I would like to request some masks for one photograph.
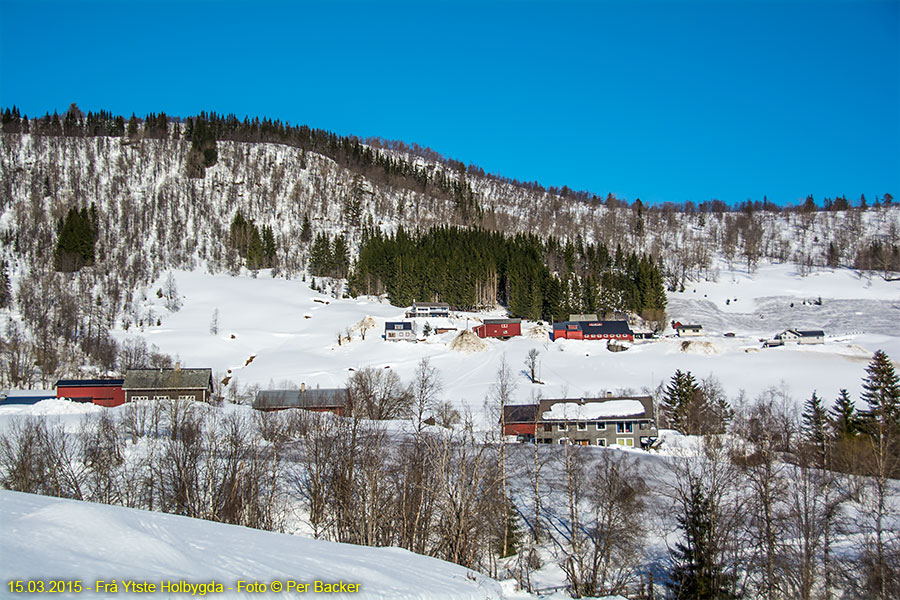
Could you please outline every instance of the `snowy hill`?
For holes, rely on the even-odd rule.
[[[288,581],[309,584],[308,593],[314,593],[315,582],[359,584],[358,593],[341,594],[337,597],[482,600],[503,597],[499,583],[463,567],[396,548],[371,548],[311,539],[126,508],[0,490],[3,517],[0,521],[0,578],[5,582],[12,580],[81,580],[84,592],[58,595],[58,597],[107,597],[96,586],[96,581],[117,582],[116,597],[138,596],[126,592],[123,581],[155,583],[159,592],[161,582],[222,583],[224,593],[208,595],[228,598],[283,597],[283,593],[272,593],[274,581],[286,586]],[[238,581],[268,584],[268,595],[237,590]],[[177,593],[155,593],[153,597],[181,597]]]

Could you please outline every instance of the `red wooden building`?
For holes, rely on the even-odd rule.
[[[472,330],[481,338],[506,338],[521,335],[521,319],[485,319],[482,325],[477,326]]]
[[[78,402],[91,402],[101,406],[112,407],[121,405],[125,403],[125,393],[123,389],[124,379],[87,379],[83,380],[60,380],[56,382],[56,398],[66,398]]]
[[[634,335],[626,321],[610,320],[608,321],[569,321],[553,323],[552,339],[570,339],[587,340],[594,339],[623,340],[634,341]]]

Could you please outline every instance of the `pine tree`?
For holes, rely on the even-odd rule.
[[[728,591],[727,578],[718,562],[713,533],[714,519],[711,501],[703,490],[699,482],[691,481],[685,506],[685,514],[679,516],[677,520],[684,533],[684,542],[677,543],[672,553],[675,564],[671,574],[671,581],[666,585],[673,592],[673,598],[688,600],[726,600],[735,597]]]
[[[522,531],[519,525],[518,514],[512,499],[506,499],[503,514],[498,525],[495,537],[495,549],[497,554],[501,559],[516,554],[521,543],[523,535]]]
[[[312,238],[312,231],[308,213],[304,215],[300,236],[300,241],[305,244],[309,242]]]
[[[0,266],[0,308],[8,308],[11,304],[12,298],[9,279],[6,262],[4,261]]]
[[[68,212],[64,221],[60,226],[56,249],[56,269],[65,272],[71,272],[79,270],[83,266],[93,264],[95,256],[94,248],[96,233],[90,217],[87,210],[83,208],[79,210],[73,207]]]
[[[849,438],[855,436],[859,431],[859,420],[854,402],[850,397],[847,389],[841,389],[838,397],[834,405],[830,410],[830,421],[832,432],[836,438]]]
[[[328,237],[325,233],[319,233],[316,237],[310,250],[309,263],[309,271],[312,275],[323,276],[328,276],[328,271],[332,261],[331,243]]]
[[[863,381],[863,391],[860,397],[869,405],[868,418],[884,422],[896,426],[900,425],[900,379],[897,375],[890,359],[882,350],[877,350],[866,370],[868,375]]]

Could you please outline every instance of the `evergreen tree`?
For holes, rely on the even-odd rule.
[[[896,373],[890,358],[881,350],[877,350],[874,355],[866,370],[867,374],[863,381],[863,391],[860,397],[869,405],[868,418],[878,420],[896,426],[900,425],[900,379]]]
[[[685,373],[677,369],[665,390],[662,404],[662,408],[667,417],[669,426],[685,434],[694,434],[696,429],[695,424],[691,422],[693,417],[697,412],[698,404],[702,401],[700,388],[690,371]]]
[[[349,249],[343,236],[338,235],[334,238],[331,259],[331,264],[329,270],[332,276],[340,278],[344,278],[349,274],[350,268],[350,264]]]
[[[671,573],[671,580],[667,585],[676,600],[727,600],[734,597],[728,590],[727,579],[718,560],[715,541],[713,533],[714,517],[711,503],[698,481],[691,481],[685,506],[685,513],[678,517],[679,526],[684,533],[684,541],[676,543],[672,556],[675,564]]]
[[[11,306],[12,298],[9,278],[7,270],[7,265],[5,261],[0,266],[0,308],[7,308]]]
[[[94,226],[87,210],[83,208],[79,210],[73,207],[68,212],[64,221],[60,226],[55,255],[57,271],[70,272],[79,270],[83,266],[93,264],[95,256],[94,248],[96,236]]]
[[[841,389],[838,397],[834,405],[830,410],[830,422],[833,433],[836,438],[847,438],[855,436],[859,431],[859,420],[854,402],[850,397],[847,389]]]
[[[521,543],[523,535],[521,528],[518,521],[518,514],[512,499],[507,499],[504,503],[504,509],[498,524],[494,535],[495,541],[495,550],[499,558],[504,558],[516,554]]]
[[[328,276],[328,272],[332,262],[332,254],[330,241],[325,233],[318,233],[310,250],[309,265],[309,271],[312,275],[321,276]]]
[[[305,244],[309,243],[312,238],[312,231],[310,222],[308,214],[304,214],[302,226],[300,236],[300,241]]]
[[[814,391],[811,397],[805,402],[804,409],[802,416],[802,432],[807,442],[818,448],[824,448],[826,433],[825,429],[827,420],[826,412],[822,404],[821,400]]]

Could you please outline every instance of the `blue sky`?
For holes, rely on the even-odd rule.
[[[778,203],[795,203],[811,193],[820,203],[825,196],[900,195],[900,2],[822,0],[522,2],[363,1],[347,2],[140,2],[53,2],[0,0],[0,106],[16,105],[30,116],[67,108],[74,101],[85,111],[105,109],[122,114],[159,112],[185,117],[203,110],[273,118],[349,134],[404,140],[512,178],[653,202],[719,199],[730,202],[767,197]]]

